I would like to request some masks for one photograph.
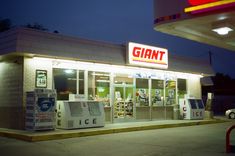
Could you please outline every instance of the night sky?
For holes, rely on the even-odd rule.
[[[153,23],[154,19],[153,14],[153,4],[152,0],[2,0],[0,7],[0,19],[9,18],[14,26],[19,26],[29,24],[37,23],[41,24],[52,32],[56,29],[61,34],[94,40],[98,40],[120,44],[125,44],[129,41],[156,46],[168,49],[170,54],[200,58],[210,61],[208,53],[210,50],[213,53],[212,58],[213,67],[215,71],[223,73],[235,78],[235,70],[232,69],[235,67],[235,53],[224,49],[176,37],[157,32],[153,30]]]

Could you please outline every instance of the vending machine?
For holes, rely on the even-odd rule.
[[[185,98],[183,99],[179,99],[180,109],[180,113],[181,119],[204,119],[205,113],[205,107],[203,102],[202,99],[198,99],[190,97],[185,96]]]
[[[55,118],[56,98],[56,91],[51,89],[36,89],[33,91],[27,92],[26,102],[26,108],[25,125],[25,129],[28,130],[54,130],[55,128]]]
[[[57,104],[56,126],[57,128],[66,129],[86,128],[91,127],[103,127],[105,124],[105,117],[103,103],[96,101],[58,101]]]

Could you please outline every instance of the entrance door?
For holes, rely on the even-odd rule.
[[[133,119],[134,108],[133,95],[133,85],[121,84],[116,84],[114,87],[114,93],[115,97],[114,102],[114,121],[128,121],[128,119]]]

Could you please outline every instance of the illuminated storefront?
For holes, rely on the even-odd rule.
[[[201,98],[201,89],[200,78],[214,74],[209,64],[200,60],[196,60],[189,58],[184,58],[177,56],[172,56],[170,52],[166,49],[147,45],[139,44],[131,42],[126,45],[116,45],[103,42],[92,41],[28,29],[19,28],[2,33],[1,44],[2,51],[0,67],[1,79],[1,85],[5,92],[0,92],[0,97],[3,102],[0,105],[1,116],[7,115],[3,110],[8,110],[9,119],[5,119],[2,123],[1,127],[13,127],[22,128],[23,126],[26,92],[38,88],[56,89],[57,93],[57,100],[67,100],[71,101],[78,100],[93,100],[102,102],[104,106],[106,122],[117,122],[146,120],[173,119],[179,119],[179,100],[186,94],[196,98]],[[3,46],[3,43],[12,43],[11,47]],[[5,124],[9,121],[13,125]],[[12,42],[13,37],[17,42]]]

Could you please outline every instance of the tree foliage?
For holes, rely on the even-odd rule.
[[[216,94],[217,95],[235,95],[235,79],[233,79],[229,76],[222,73],[216,73],[216,75],[212,77],[211,77],[214,84],[214,85],[209,87],[205,86],[207,87],[203,87],[202,86],[203,94],[206,94],[208,92],[212,92]]]
[[[0,19],[0,32],[2,32],[8,30],[12,27],[11,20],[7,18],[5,19]]]
[[[27,24],[25,27],[38,30],[47,31],[49,30],[46,28],[41,24],[37,23],[32,23],[34,24]]]
[[[0,32],[3,32],[12,28],[12,24],[11,20],[7,18],[3,19],[0,18]],[[49,31],[49,29],[45,28],[43,25],[36,22],[32,24],[28,24],[22,26],[24,27],[29,28],[31,29],[34,29],[44,31]],[[55,30],[54,30],[53,33],[57,33],[58,35],[59,31]]]

